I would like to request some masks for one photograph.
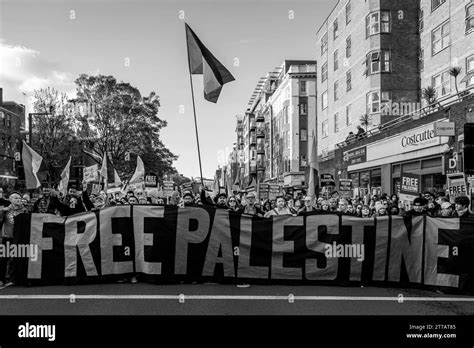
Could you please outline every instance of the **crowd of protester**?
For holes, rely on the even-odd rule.
[[[1,244],[13,243],[13,229],[16,216],[22,213],[38,213],[68,216],[88,211],[98,210],[109,206],[145,204],[162,205],[173,205],[181,208],[200,205],[213,206],[219,209],[225,209],[237,213],[265,217],[280,215],[288,215],[295,216],[316,213],[336,213],[366,218],[370,218],[391,215],[407,216],[424,214],[435,217],[470,217],[470,201],[468,197],[462,196],[456,197],[453,204],[443,192],[436,194],[427,191],[415,198],[410,207],[404,204],[396,194],[367,197],[355,197],[351,199],[336,197],[314,199],[308,196],[303,196],[295,200],[291,195],[283,195],[270,200],[258,201],[254,192],[228,196],[224,193],[217,194],[213,200],[203,189],[199,195],[192,192],[185,192],[179,197],[171,197],[167,199],[153,195],[147,196],[145,191],[138,191],[130,190],[111,194],[101,191],[97,194],[88,194],[87,185],[83,184],[83,191],[70,189],[65,196],[54,190],[32,199],[28,193],[22,194],[16,191],[10,192],[6,198],[0,197],[0,228]],[[12,275],[7,271],[9,258],[0,258],[0,287],[12,283]],[[136,282],[136,276],[121,281]]]

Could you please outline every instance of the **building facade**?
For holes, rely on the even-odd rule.
[[[25,121],[25,106],[9,101],[3,101],[3,89],[0,87],[0,187],[3,187],[8,190],[13,188],[17,182],[18,178],[18,162],[15,158],[15,153],[19,153],[21,146],[21,131]]]
[[[421,89],[430,86],[435,88],[438,100],[457,93],[456,89],[460,91],[474,85],[474,1],[446,0],[421,0],[419,18],[420,52],[420,69]],[[456,67],[461,68],[461,72],[456,79],[450,75],[449,70]]]
[[[262,183],[277,183],[281,184],[290,191],[299,190],[306,188],[306,170],[308,166],[308,146],[310,135],[307,130],[316,128],[316,62],[311,60],[285,60],[281,66],[261,79],[250,100],[248,109],[243,117],[241,127],[243,137],[239,139],[239,122],[237,129],[238,139],[237,143],[243,151],[240,156],[243,167],[241,171],[241,184],[244,188]]]
[[[387,108],[391,101],[398,103],[417,103],[420,99],[420,82],[418,54],[419,49],[418,22],[419,1],[407,0],[396,1],[384,0],[358,1],[352,0],[340,0],[317,32],[317,41],[316,57],[319,75],[317,82],[318,100],[318,155],[323,158],[333,155],[337,144],[346,139],[350,131],[357,133],[357,126],[362,124],[362,128],[373,128],[400,115],[398,111],[394,116]]]

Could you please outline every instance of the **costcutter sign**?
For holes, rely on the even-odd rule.
[[[367,147],[367,161],[370,161],[423,149],[447,143],[449,138],[445,136],[435,136],[433,128],[433,123],[428,124],[383,140],[369,145]]]

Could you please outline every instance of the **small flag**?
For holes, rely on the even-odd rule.
[[[67,189],[69,181],[70,173],[70,169],[71,161],[72,157],[70,157],[68,162],[66,166],[61,174],[61,179],[58,186],[58,191],[60,192],[65,196],[67,192]]]
[[[235,80],[231,73],[221,64],[203,44],[197,36],[186,23],[186,33],[189,69],[191,74],[203,74],[204,86],[204,98],[211,102],[216,103],[223,85],[231,81]]]
[[[22,154],[22,160],[25,173],[26,189],[35,189],[41,186],[41,182],[38,176],[42,172],[47,171],[47,168],[42,156],[41,156],[23,141]]]
[[[108,155],[105,154],[102,160],[102,166],[100,172],[100,176],[105,179],[107,187],[108,188],[113,188],[121,186],[122,182]]]

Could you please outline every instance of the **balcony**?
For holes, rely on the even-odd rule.
[[[256,137],[261,138],[265,138],[265,129],[263,128],[257,128],[256,133]]]
[[[250,121],[249,126],[250,126],[250,130],[252,130],[256,128],[256,121]]]

